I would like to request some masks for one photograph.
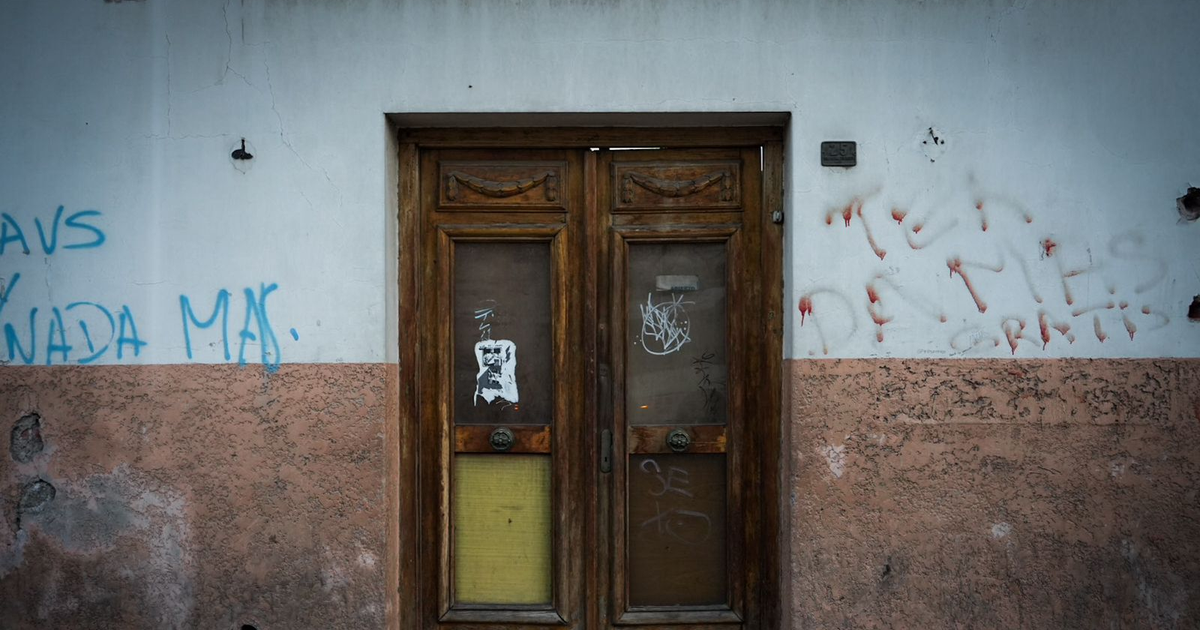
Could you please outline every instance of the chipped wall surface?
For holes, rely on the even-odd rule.
[[[788,361],[788,414],[792,421],[790,504],[792,590],[788,608],[795,628],[1190,628],[1200,626],[1200,554],[1196,542],[1200,533],[1200,450],[1200,362],[1173,360],[876,360]]]
[[[384,626],[384,395],[389,371],[385,365],[284,366],[274,374],[228,366],[6,368],[0,383],[0,417],[11,419],[38,413],[43,448],[24,462],[6,455],[0,463],[0,622],[4,628],[198,628],[352,628]]]

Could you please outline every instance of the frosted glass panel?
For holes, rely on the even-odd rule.
[[[539,455],[459,455],[454,456],[451,505],[453,526],[453,567],[455,600],[460,603],[483,604],[538,604],[551,602],[551,547],[552,543],[550,457]]]

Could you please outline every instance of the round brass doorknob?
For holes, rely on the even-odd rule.
[[[667,446],[674,452],[683,452],[687,450],[691,442],[691,437],[687,432],[681,429],[676,429],[667,434],[666,441]]]
[[[515,442],[514,434],[507,428],[501,427],[494,430],[491,434],[489,440],[492,447],[497,451],[507,451],[512,448]]]

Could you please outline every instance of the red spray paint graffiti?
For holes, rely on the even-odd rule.
[[[951,277],[956,273],[961,277],[965,285],[976,305],[980,313],[985,313],[987,309],[986,303],[982,300],[968,276],[964,273],[963,266],[963,262],[958,258],[953,258],[946,261],[949,268]]]
[[[1004,303],[1012,302],[1011,281],[1003,279],[980,286],[975,269],[1001,274],[1005,268],[1005,257],[1016,260],[1029,295],[1037,305],[1046,303],[1038,288],[1047,280],[1054,280],[1055,274],[1036,262],[1050,257],[1062,285],[1063,297],[1072,318],[1092,314],[1096,339],[1102,343],[1109,338],[1104,325],[1116,325],[1117,312],[1132,342],[1138,333],[1164,328],[1171,320],[1145,303],[1138,315],[1129,310],[1129,300],[1122,299],[1105,259],[1093,260],[1092,248],[1087,249],[1087,260],[1072,259],[1071,253],[1083,253],[1049,235],[1038,239],[1038,258],[1024,254],[1005,235],[995,236],[992,227],[1003,227],[1010,216],[1030,225],[1034,217],[1020,204],[1010,199],[976,192],[972,200],[980,228],[994,244],[992,251],[1000,256],[998,264],[982,263],[952,255],[945,260],[952,280],[957,273],[980,315],[988,312],[987,294],[993,286],[1006,288]],[[856,215],[862,224],[866,243],[876,258],[885,260],[887,234],[877,235],[870,224],[890,215],[911,250],[920,251],[949,238],[964,215],[951,212],[957,202],[922,210],[923,204],[867,204],[863,200],[879,193],[878,189],[827,211],[825,223],[832,226],[834,216],[840,214],[847,229]],[[886,272],[877,272],[866,284],[867,312],[876,327],[876,341],[883,342],[885,325],[905,316],[909,311],[896,311],[885,289],[891,289],[900,300],[942,323],[949,319],[938,301],[912,296],[893,265]],[[1108,244],[1109,260],[1127,260],[1143,271],[1133,291],[1139,294],[1162,282],[1168,273],[1165,262],[1144,250],[1145,240],[1135,232],[1113,237]],[[968,326],[952,338],[951,348],[962,351],[1006,339],[1013,355],[1024,338],[1025,321],[1016,315],[1003,317],[999,323],[1003,337],[996,337],[964,320]],[[1054,319],[1053,310],[1039,309],[1036,316],[1043,350],[1047,351],[1055,330],[1069,343],[1076,341],[1070,323]],[[822,326],[817,320],[812,297],[817,292],[830,292],[850,309],[861,309],[839,291],[828,288],[808,292],[800,301],[801,326],[812,320],[822,341],[822,352],[830,352]],[[1098,282],[1113,299],[1095,302],[1093,289]],[[989,248],[980,249],[978,242],[964,243],[974,255]],[[1076,290],[1090,305],[1076,307]],[[834,320],[840,327],[844,319],[840,305]],[[1155,317],[1154,322],[1138,322],[1136,317]],[[1099,271],[1098,277],[1082,277]]]
[[[811,296],[805,296],[800,298],[799,305],[799,311],[801,315],[801,326],[804,325],[805,316],[811,314],[813,309]]]

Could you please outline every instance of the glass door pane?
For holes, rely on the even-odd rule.
[[[727,413],[726,247],[724,243],[631,243],[629,247],[628,273],[626,414],[631,425],[688,425],[725,424]]]

